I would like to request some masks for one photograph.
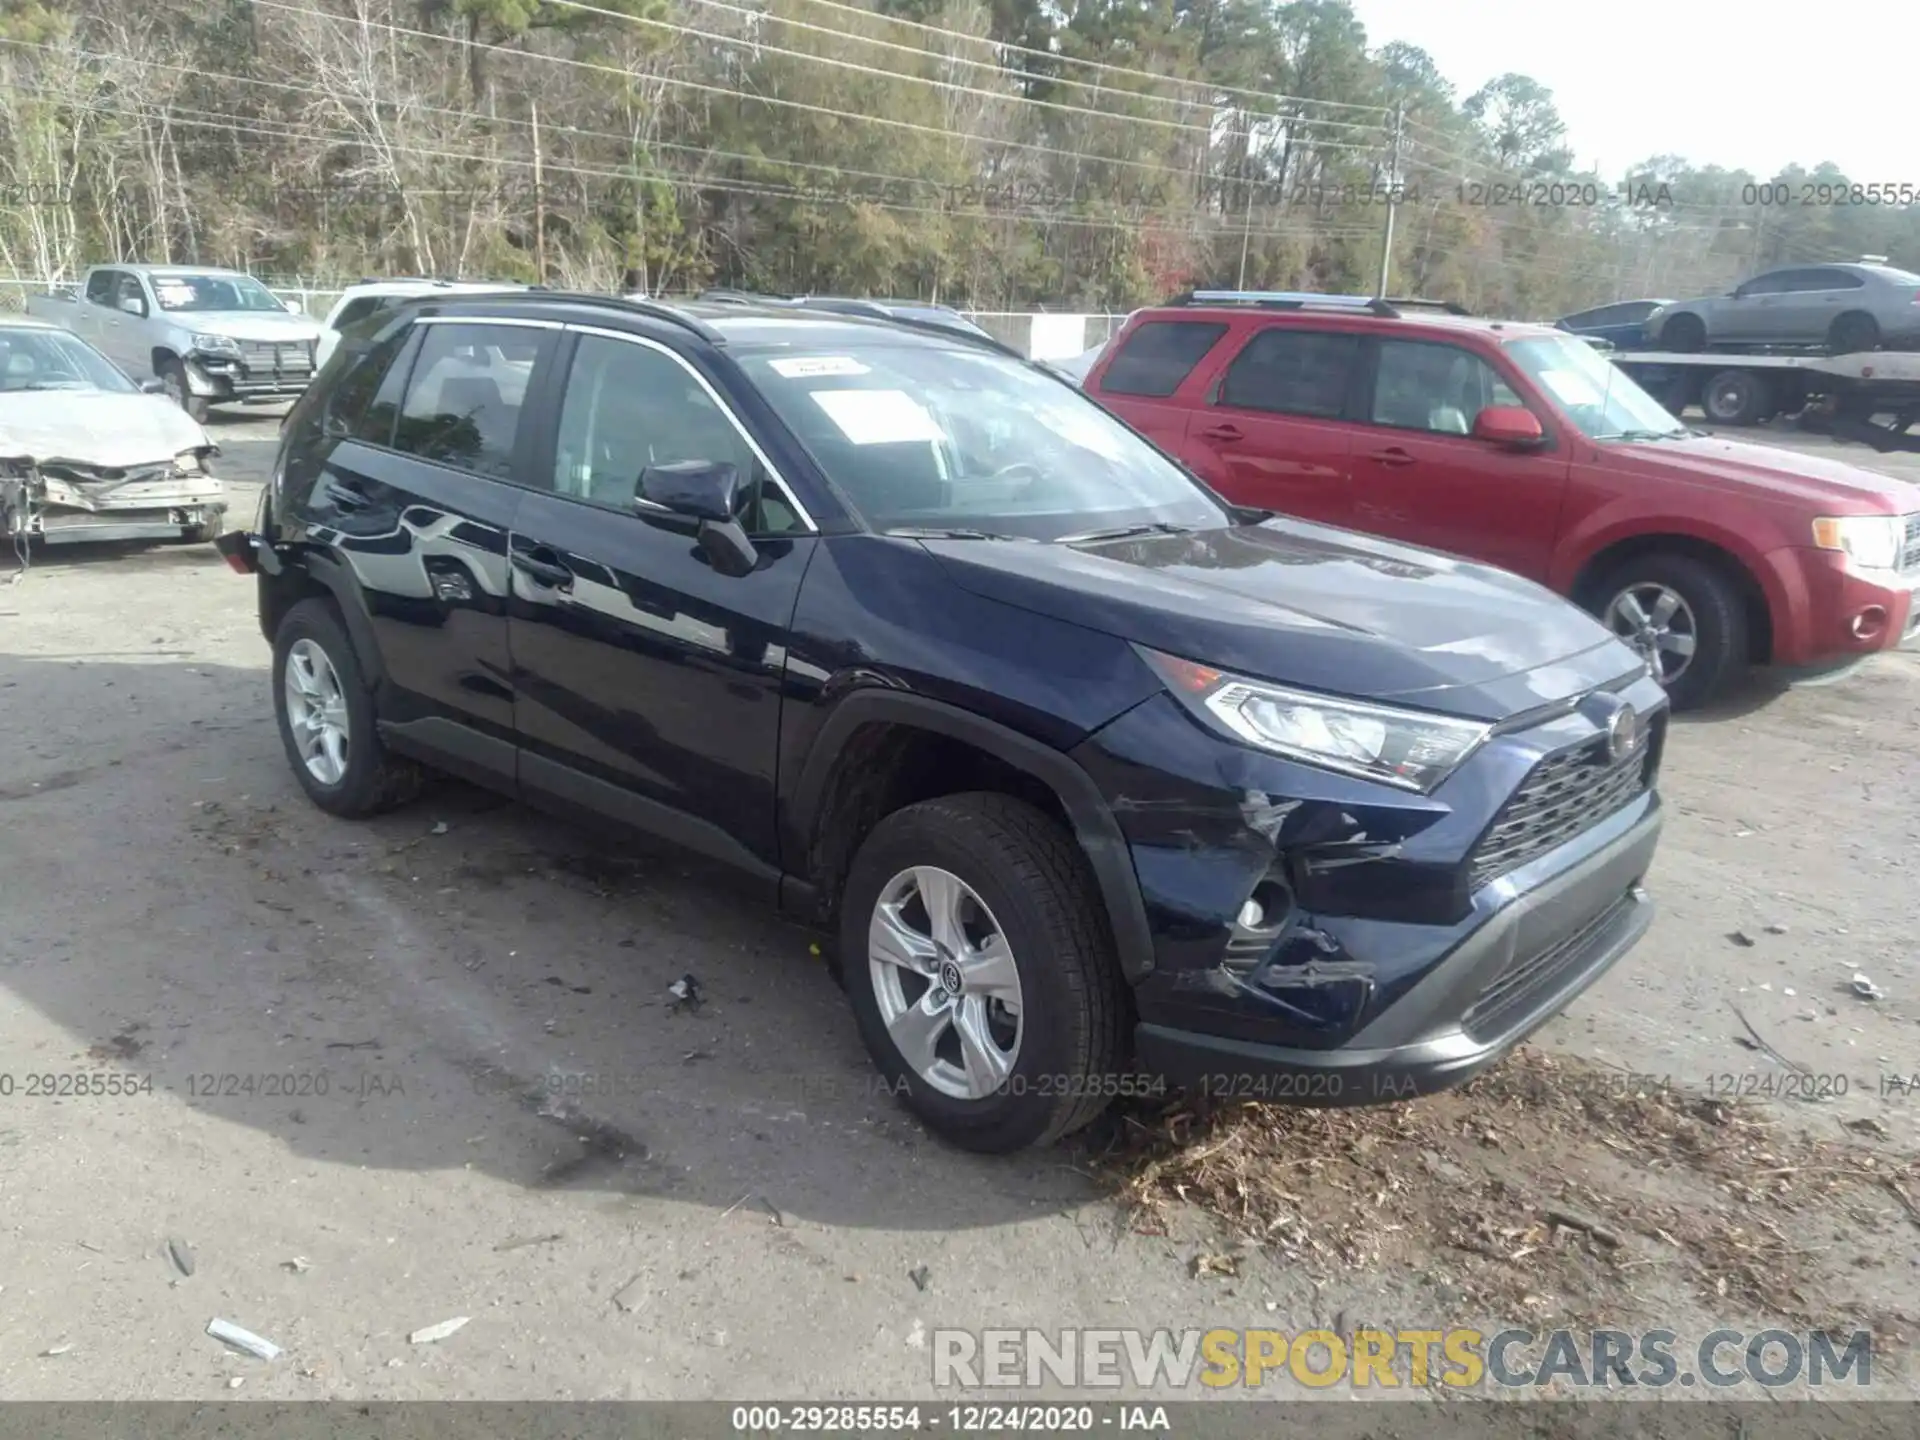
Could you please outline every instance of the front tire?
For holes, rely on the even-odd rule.
[[[1654,551],[1623,564],[1594,587],[1595,611],[1610,630],[1651,660],[1675,712],[1697,708],[1720,695],[1742,669],[1748,657],[1748,623],[1744,601],[1734,581],[1720,569],[1691,555]]]
[[[1107,923],[1082,855],[1071,836],[1036,808],[1002,794],[972,793],[929,800],[892,813],[875,826],[855,857],[841,901],[841,965],[863,1039],[889,1086],[930,1130],[966,1150],[1005,1153],[1051,1142],[1091,1122],[1116,1094],[1125,1030],[1123,988]]]
[[[197,423],[206,423],[210,410],[209,402],[204,398],[192,394],[183,363],[176,359],[164,362],[160,372],[160,377],[168,397]]]
[[[309,598],[290,608],[275,634],[272,674],[276,717],[288,760],[308,797],[324,811],[350,819],[372,815],[406,802],[419,792],[422,777],[417,765],[388,753],[376,733],[373,701],[348,638],[330,602]]]

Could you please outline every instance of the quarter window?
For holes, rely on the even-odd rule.
[[[1161,399],[1172,395],[1228,328],[1223,324],[1192,321],[1155,321],[1142,324],[1128,337],[1108,367],[1099,388],[1106,393]]]
[[[392,442],[395,449],[495,479],[513,480],[513,461],[523,406],[537,359],[551,340],[551,331],[517,326],[449,323],[421,327],[425,332],[400,411]]]

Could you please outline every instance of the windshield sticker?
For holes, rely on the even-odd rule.
[[[1545,369],[1538,373],[1540,381],[1549,388],[1560,402],[1572,406],[1601,404],[1604,398],[1602,392],[1589,377],[1573,370]]]
[[[941,441],[945,436],[929,412],[905,392],[897,390],[834,390],[810,392],[812,400],[831,418],[849,442],[858,445]]]
[[[784,378],[797,379],[831,376],[855,376],[869,374],[871,368],[850,357],[836,356],[818,356],[814,357],[784,358],[774,359],[769,362],[773,369]]]
[[[158,301],[162,306],[170,308],[192,304],[195,299],[195,291],[191,285],[175,283],[160,283],[155,286]]]

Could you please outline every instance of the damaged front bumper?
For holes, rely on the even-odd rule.
[[[172,457],[150,465],[121,468],[93,467],[70,462],[22,457],[0,462],[0,536],[46,544],[210,540],[217,531],[228,507],[223,482],[206,472],[179,472]]]
[[[1663,825],[1656,781],[1665,735],[1666,701],[1654,681],[1624,676],[1613,693],[1633,706],[1645,725],[1638,747],[1612,753],[1599,702],[1502,729],[1433,794],[1416,794],[1261,754],[1206,733],[1167,696],[1140,705],[1077,748],[1075,757],[1105,795],[1130,851],[1151,934],[1153,967],[1134,979],[1136,1058],[1145,1068],[1216,1095],[1325,1106],[1379,1103],[1454,1086],[1499,1058],[1601,976],[1645,934],[1654,910],[1643,884]]]

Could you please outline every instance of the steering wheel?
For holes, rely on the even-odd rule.
[[[1038,466],[1025,460],[1010,463],[993,473],[989,478],[994,481],[1010,481],[1024,478],[1029,487],[1042,478],[1042,473]]]

